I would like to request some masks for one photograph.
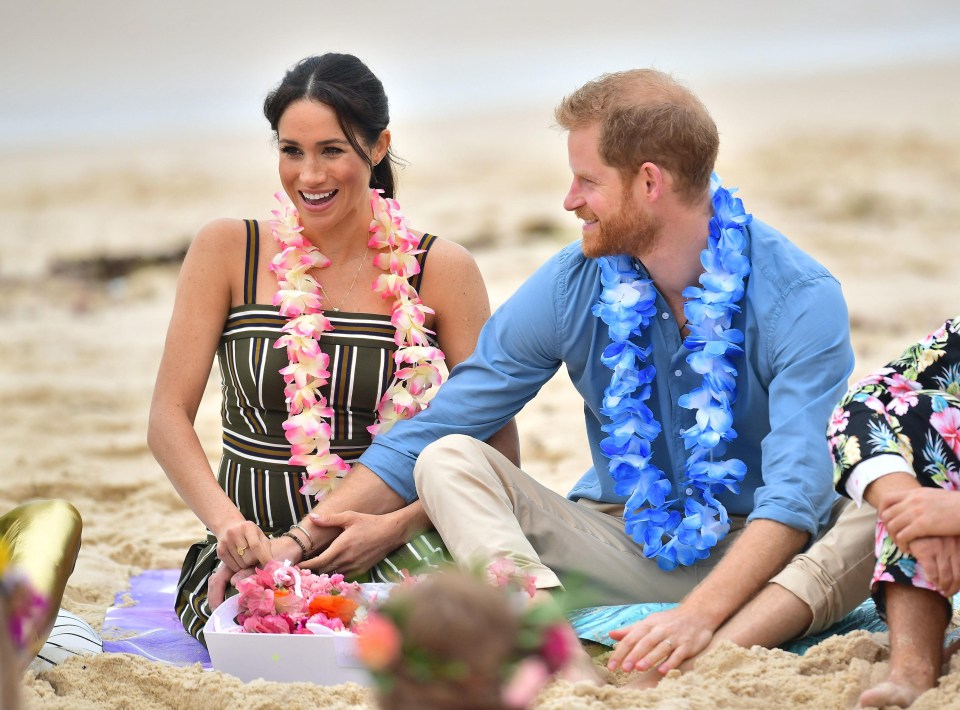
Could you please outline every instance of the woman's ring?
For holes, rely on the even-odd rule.
[[[241,557],[243,557],[247,549],[247,547],[243,546],[238,546],[236,550],[238,555]]]
[[[665,639],[662,641],[668,645],[668,646],[673,647],[673,644],[671,640],[669,639]]]

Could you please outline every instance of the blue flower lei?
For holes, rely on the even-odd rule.
[[[599,443],[608,460],[617,495],[629,495],[625,508],[625,528],[628,535],[643,546],[644,557],[655,558],[659,567],[667,571],[705,558],[730,529],[726,508],[715,498],[725,489],[737,494],[747,466],[738,459],[721,460],[728,442],[736,438],[732,410],[737,395],[735,357],[742,353],[743,332],[730,327],[744,293],[744,280],[750,272],[749,258],[745,256],[746,228],[753,217],[744,211],[742,201],[720,185],[720,180],[715,174],[711,180],[713,216],[709,224],[708,247],[700,255],[704,272],[699,279],[701,286],[683,289],[684,311],[690,331],[683,344],[690,353],[685,357],[692,370],[702,375],[701,386],[678,398],[679,406],[696,411],[695,424],[681,433],[688,454],[680,487],[687,492],[682,512],[672,507],[680,498],[668,499],[673,487],[661,469],[650,463],[653,441],[662,429],[645,403],[650,398],[656,369],[646,362],[652,348],[640,348],[635,342],[656,314],[656,290],[651,279],[640,278],[632,256],[603,257],[598,259],[603,289],[592,313],[608,325],[612,343],[603,352],[601,362],[612,371],[610,386],[606,387],[600,412],[612,420],[601,427],[609,436]]]

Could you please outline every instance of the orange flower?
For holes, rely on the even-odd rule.
[[[375,612],[370,612],[357,632],[356,653],[360,661],[373,671],[386,670],[400,654],[401,646],[401,638],[395,625],[388,619]]]
[[[311,615],[321,613],[330,618],[338,618],[343,622],[344,626],[349,626],[358,607],[357,603],[341,595],[319,595],[312,598],[309,604],[309,611]]]

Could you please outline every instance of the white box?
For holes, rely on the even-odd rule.
[[[355,656],[356,635],[350,631],[338,632],[316,626],[317,635],[244,633],[234,620],[238,612],[238,596],[233,596],[216,609],[204,627],[204,633],[214,669],[236,676],[245,682],[260,678],[271,681],[286,682],[309,682],[321,685],[332,685],[349,682],[369,687],[373,685],[372,677]]]

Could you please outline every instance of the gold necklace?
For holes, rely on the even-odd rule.
[[[349,289],[348,289],[338,305],[332,308],[332,311],[339,312],[346,300],[350,295],[356,283],[364,264],[364,257],[366,254],[366,250],[359,258],[359,265]],[[331,300],[325,289],[318,279],[317,282],[325,300]]]

